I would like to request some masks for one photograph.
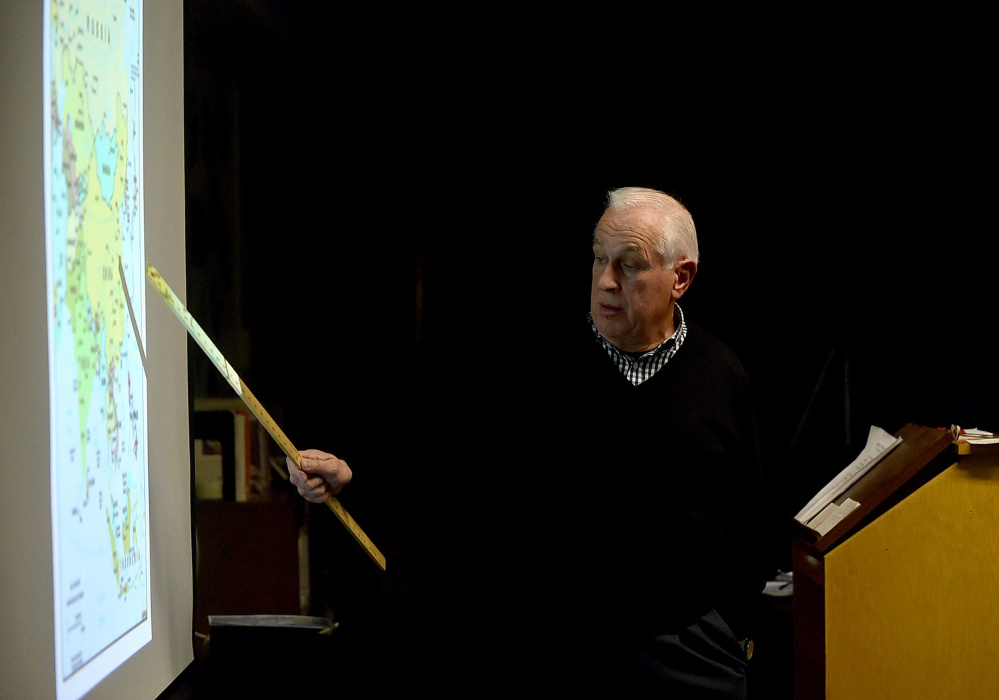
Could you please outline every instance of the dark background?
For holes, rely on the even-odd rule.
[[[294,2],[185,2],[188,301],[191,311],[296,445],[349,454],[388,445],[410,450],[429,431],[446,438],[482,400],[486,378],[514,371],[543,373],[557,358],[564,321],[588,310],[589,237],[609,188],[636,184],[666,190],[687,204],[698,227],[702,265],[683,305],[688,320],[712,330],[740,354],[758,394],[761,448],[770,489],[774,568],[789,568],[788,521],[811,495],[860,452],[871,424],[893,432],[905,424],[999,428],[996,382],[991,373],[992,244],[978,215],[988,193],[981,172],[990,159],[977,135],[981,103],[931,45],[885,46],[883,34],[824,40],[805,32],[794,44],[727,44],[727,54],[699,45],[680,60],[611,52],[600,42],[555,48],[549,30],[513,18],[356,15]],[[421,497],[461,499],[457,488],[424,454],[401,479]],[[191,396],[227,396],[230,390],[196,351],[191,354]],[[475,470],[476,450],[503,450],[503,445],[470,445],[464,468]],[[513,454],[508,481],[520,480]]]

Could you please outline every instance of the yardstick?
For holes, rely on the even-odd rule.
[[[233,368],[191,315],[153,265],[146,263],[146,276],[182,324],[260,423],[297,467],[301,467],[301,457],[298,451],[237,374]],[[386,559],[334,496],[329,496],[326,501],[327,505],[372,559],[383,571],[386,567]]]

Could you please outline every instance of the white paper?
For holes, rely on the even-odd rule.
[[[845,517],[854,510],[861,504],[853,499],[848,498],[839,506],[832,505],[828,506],[823,512],[824,515],[821,523],[816,524],[814,520],[809,525],[821,535],[825,535]]]
[[[795,516],[798,521],[807,524],[834,500],[859,479],[902,441],[902,437],[895,437],[878,427],[872,426],[869,433],[867,444],[859,456],[815,495],[803,509]]]

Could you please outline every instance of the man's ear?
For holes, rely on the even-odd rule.
[[[688,290],[697,271],[697,262],[693,260],[683,259],[674,264],[674,270],[676,277],[672,290],[673,299],[677,300]]]

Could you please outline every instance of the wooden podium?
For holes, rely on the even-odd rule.
[[[994,700],[999,697],[999,445],[961,455],[948,432],[909,424],[897,433],[903,442],[835,502],[851,498],[861,504],[823,537],[796,521],[791,551],[794,575],[794,683],[796,700],[827,698],[831,700],[949,698]]]

